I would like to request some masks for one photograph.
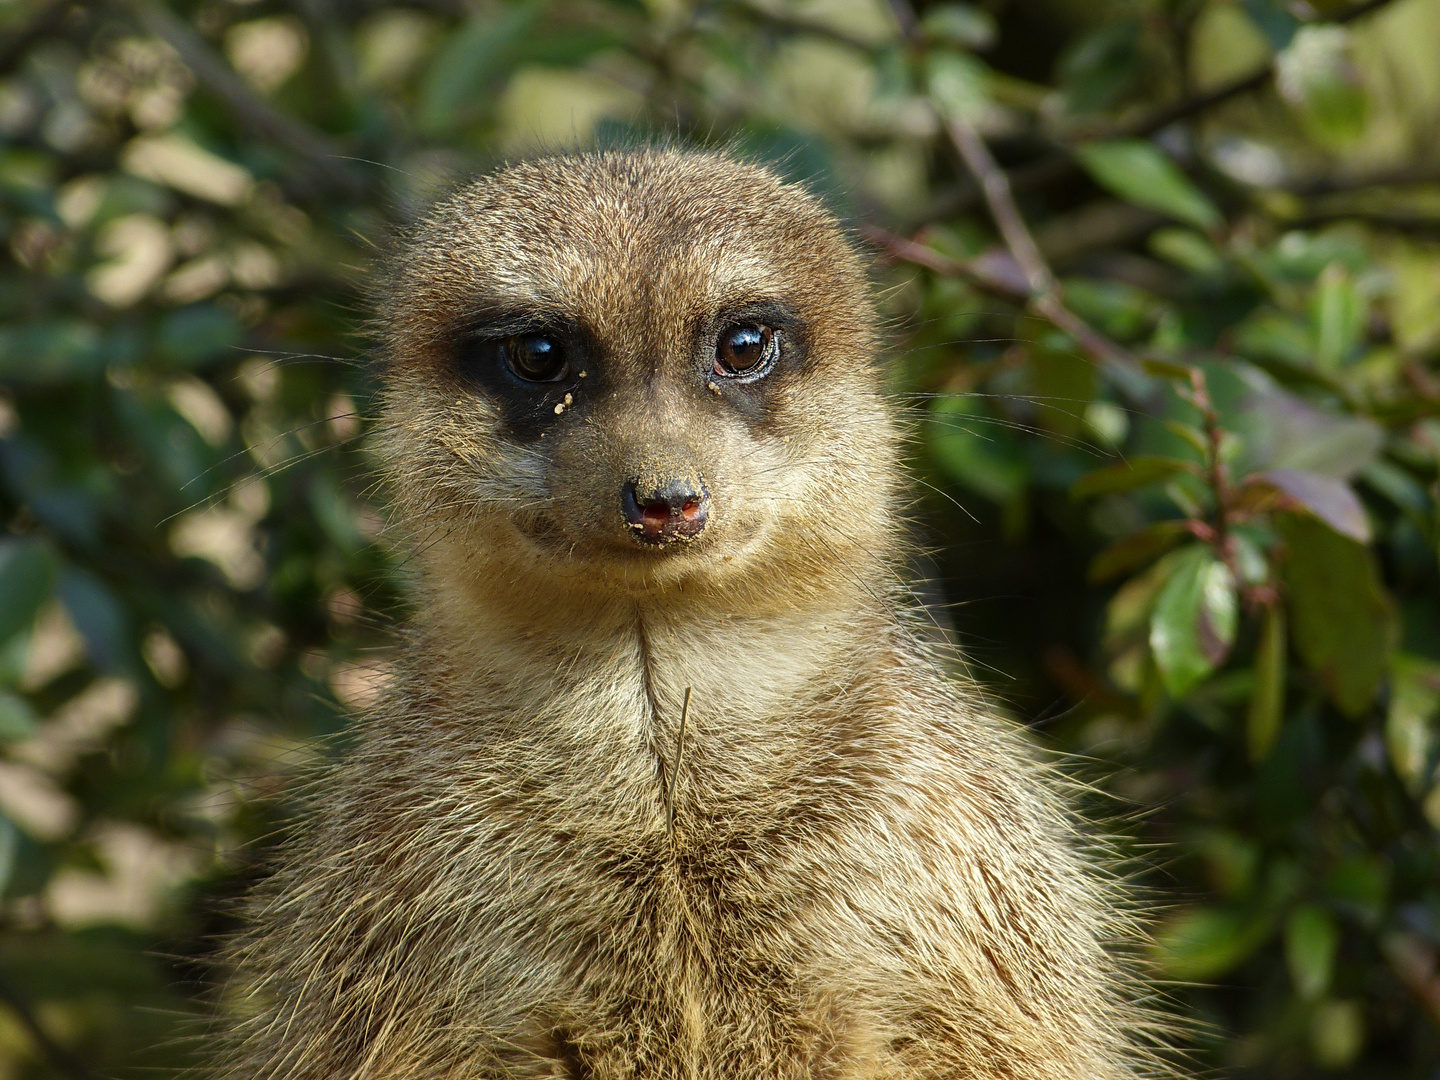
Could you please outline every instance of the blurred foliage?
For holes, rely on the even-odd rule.
[[[538,149],[654,138],[740,147],[811,183],[891,255],[881,292],[894,328],[893,387],[916,420],[914,459],[936,569],[975,672],[1053,749],[1088,758],[1148,870],[1140,875],[1164,909],[1155,951],[1181,1011],[1201,1021],[1196,1061],[1226,1076],[1433,1078],[1440,1074],[1440,149],[1440,0],[994,0],[889,8],[872,0],[226,0],[0,1],[0,923],[0,1077],[121,1075],[188,1064],[228,901],[249,882],[301,768],[384,678],[404,559],[384,541],[362,450],[373,390],[365,364],[365,280],[378,243],[454,177]],[[1111,343],[1106,364],[1005,287],[987,204],[946,136],[947,119],[983,133],[1059,282],[1057,301]]]

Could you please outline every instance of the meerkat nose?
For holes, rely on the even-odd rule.
[[[709,495],[703,483],[687,479],[672,479],[659,484],[647,484],[632,479],[623,486],[621,494],[621,508],[628,525],[640,541],[650,544],[662,544],[675,540],[692,539],[704,529],[708,521]]]

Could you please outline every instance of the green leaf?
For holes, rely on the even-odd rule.
[[[1083,499],[1106,494],[1130,491],[1168,478],[1179,472],[1192,470],[1193,465],[1179,459],[1148,455],[1141,455],[1119,463],[1096,470],[1081,477],[1072,484],[1069,493],[1072,499]]]
[[[1332,915],[1324,909],[1313,905],[1305,905],[1295,909],[1287,920],[1284,935],[1286,962],[1294,985],[1301,998],[1312,999],[1320,997],[1329,989],[1333,973],[1335,958],[1340,939],[1340,931]]]
[[[1022,497],[1029,482],[1029,470],[1013,431],[997,424],[984,413],[980,399],[962,395],[952,395],[934,399],[930,411],[929,448],[936,461],[948,476],[965,487],[1002,505],[1011,503]]]
[[[1191,230],[1175,227],[1169,227],[1158,230],[1149,237],[1148,245],[1155,254],[1177,266],[1203,277],[1216,277],[1225,271],[1225,259],[1206,236]]]
[[[937,109],[944,118],[972,118],[988,104],[988,72],[984,64],[969,54],[949,51],[936,51],[927,58],[927,85],[929,94]]]
[[[1387,669],[1398,635],[1398,622],[1394,603],[1384,589],[1372,553],[1363,545],[1309,516],[1285,514],[1277,516],[1277,529],[1289,552],[1282,569],[1291,626],[1297,652],[1323,685],[1338,708],[1352,718],[1362,715],[1373,701]]]
[[[1312,1052],[1317,1065],[1327,1070],[1340,1070],[1351,1066],[1364,1048],[1365,1040],[1365,1022],[1362,1002],[1348,1000],[1320,1002],[1311,1018],[1310,1031]]]
[[[243,331],[239,319],[230,311],[214,305],[196,305],[175,311],[164,319],[158,337],[160,355],[171,364],[184,367],[197,367],[229,354],[240,341]]]
[[[1313,336],[1308,328],[1296,318],[1275,312],[1262,310],[1239,324],[1231,331],[1235,348],[1241,355],[1258,363],[1268,362],[1284,368],[1306,369],[1312,367],[1315,348]]]
[[[125,608],[108,586],[95,575],[86,570],[71,567],[62,574],[58,590],[67,611],[84,640],[90,660],[102,670],[114,671],[126,669],[134,651]]]
[[[4,893],[13,875],[17,855],[21,842],[21,835],[16,826],[4,815],[0,813],[0,894]]]
[[[1274,48],[1282,49],[1290,43],[1301,24],[1294,14],[1287,10],[1274,0],[1242,0],[1242,5],[1247,15],[1261,30]]]
[[[1048,348],[1041,344],[1033,344],[1025,348],[1026,364],[1037,422],[1046,429],[1067,436],[1073,436],[1080,430],[1086,410],[1094,400],[1099,380],[1098,368],[1083,356],[1072,350]]]
[[[1157,960],[1162,970],[1173,978],[1191,980],[1210,980],[1226,973],[1250,956],[1264,941],[1270,931],[1270,921],[1231,909],[1195,908],[1170,917],[1156,933]]]
[[[1254,676],[1247,718],[1247,744],[1250,761],[1257,762],[1263,760],[1273,747],[1282,723],[1287,671],[1287,638],[1284,609],[1278,606],[1271,606],[1265,610],[1253,668]]]
[[[994,43],[997,30],[994,17],[987,12],[966,3],[943,3],[927,9],[919,27],[928,41],[941,42],[971,49],[985,49]]]
[[[1311,317],[1316,343],[1316,361],[1323,370],[1332,371],[1354,357],[1362,338],[1368,314],[1368,304],[1343,264],[1336,262],[1326,267],[1318,280],[1311,306]]]
[[[1208,545],[1197,544],[1181,552],[1181,559],[1156,601],[1151,618],[1150,646],[1166,692],[1176,701],[1211,674],[1226,658],[1235,639],[1238,608],[1233,576]]]
[[[33,710],[25,699],[9,691],[0,691],[0,743],[19,741],[29,737],[34,734],[37,728],[37,719]]]
[[[0,379],[21,386],[56,384],[88,377],[102,369],[104,364],[104,341],[98,329],[91,324],[72,318],[63,320],[47,319],[31,324],[0,327]]]
[[[1184,521],[1156,521],[1156,523],[1115,542],[1098,554],[1090,565],[1089,579],[1093,582],[1104,582],[1135,569],[1163,554],[1190,535]]]
[[[1113,543],[1101,551],[1091,563],[1088,574],[1089,580],[1096,583],[1106,581],[1138,568],[1167,551],[1190,533],[1184,521],[1169,520],[1155,523],[1138,532]]]
[[[1064,51],[1056,67],[1066,110],[1074,114],[1083,114],[1105,109],[1114,103],[1133,84],[1142,66],[1142,24],[1138,16],[1115,21],[1103,22]]]
[[[1224,896],[1231,898],[1241,897],[1248,893],[1254,884],[1263,859],[1262,848],[1255,841],[1228,829],[1213,828],[1204,830],[1197,837],[1197,850],[1204,861],[1208,878],[1213,887]]]
[[[1189,179],[1171,159],[1149,142],[1142,140],[1119,140],[1110,142],[1093,142],[1080,147],[1076,152],[1081,163],[1097,183],[1126,201],[1154,210],[1206,230],[1216,228],[1223,219],[1217,208]]]
[[[1338,25],[1311,25],[1301,28],[1289,45],[1276,59],[1276,83],[1281,95],[1294,109],[1313,137],[1324,145],[1334,148],[1346,146],[1365,133],[1368,103],[1361,77],[1351,57],[1351,44],[1348,30]]]
[[[1356,855],[1341,861],[1326,878],[1322,890],[1336,908],[1372,928],[1380,923],[1386,913],[1390,889],[1391,868],[1385,858],[1379,855]]]
[[[29,540],[7,540],[0,543],[0,644],[7,642],[32,624],[41,606],[49,596],[53,587],[55,572],[55,560],[49,548],[41,542]]]
[[[1437,722],[1440,717],[1440,663],[1398,653],[1393,660],[1390,698],[1385,727],[1386,745],[1392,766],[1411,795],[1420,795],[1430,778],[1431,761],[1440,738]]]
[[[543,9],[542,0],[526,0],[497,15],[486,13],[475,16],[450,38],[433,61],[421,84],[418,114],[420,128],[437,135],[448,130],[454,125],[463,106],[477,97],[489,80],[503,74],[512,53],[532,30]]]

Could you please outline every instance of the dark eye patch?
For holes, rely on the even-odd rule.
[[[537,437],[578,403],[580,387],[593,392],[597,384],[593,368],[594,349],[586,334],[573,323],[530,312],[495,313],[473,319],[456,335],[452,351],[453,370],[462,383],[485,394],[499,406],[503,421],[517,437]]]

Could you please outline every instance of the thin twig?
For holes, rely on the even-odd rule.
[[[873,226],[864,226],[861,233],[892,259],[921,266],[943,276],[961,277],[990,294],[1024,304],[1034,314],[1048,321],[1073,338],[1082,349],[1113,376],[1118,388],[1143,408],[1150,404],[1148,395],[1139,392],[1138,381],[1143,371],[1135,356],[1069,310],[1060,299],[1057,289],[1047,294],[1038,294],[1033,291],[1028,277],[1011,252],[996,249],[977,258],[963,261],[951,258],[924,245]]]
[[[320,186],[354,196],[365,195],[367,185],[357,173],[345,164],[340,149],[323,135],[297,120],[277,110],[255,94],[227,63],[216,54],[196,31],[162,6],[149,0],[126,0],[125,5],[144,28],[170,45],[203,86],[223,101],[241,125],[260,138],[273,141],[304,160],[313,178]]]
[[[1265,86],[1277,74],[1273,59],[1266,67],[1209,91],[1182,100],[1129,123],[1118,126],[1105,136],[1110,138],[1123,137],[1144,137],[1155,133],[1177,121],[1207,110],[1230,99]],[[1365,0],[1353,8],[1324,20],[1328,24],[1342,25],[1352,22],[1388,5],[1393,0]]]
[[[1382,937],[1381,946],[1389,966],[1401,983],[1436,1025],[1440,1027],[1440,959],[1433,948],[1412,933],[1396,932]]]
[[[675,817],[675,799],[683,753],[688,716],[693,687],[687,687],[685,691],[671,774],[666,794],[667,826],[667,833],[673,834]]]
[[[1016,204],[1008,179],[973,124],[967,119],[955,116],[946,122],[945,129],[967,168],[979,184],[988,209],[1007,247],[1023,271],[1033,295],[1037,297],[1058,292],[1058,284]]]
[[[1060,146],[1055,152],[1012,170],[1010,180],[1013,189],[1024,191],[1045,187],[1067,179],[1081,168],[1072,153],[1074,143],[1096,139],[1141,138],[1150,136],[1179,121],[1209,110],[1234,98],[1263,87],[1275,77],[1276,69],[1273,59],[1269,64],[1247,75],[1205,92],[1193,95],[1126,122],[1091,131],[1072,131],[1066,141],[1072,145]],[[1388,5],[1394,0],[1366,0],[1354,8],[1327,20],[1328,23],[1342,25],[1355,21]],[[953,196],[945,207],[953,213],[968,209],[973,193],[962,191]]]
[[[1074,338],[1083,350],[1115,376],[1114,381],[1123,392],[1134,395],[1141,370],[1139,364],[1127,350],[1098,331],[1065,306],[1057,280],[1016,204],[1008,177],[999,166],[976,128],[966,117],[956,116],[946,119],[945,130],[967,168],[979,186],[988,209],[1013,260],[1024,279],[1022,295],[1028,309]],[[1008,286],[1014,291],[1011,274],[986,272],[998,266],[996,259],[982,259],[963,264],[950,260],[952,273],[959,273],[983,284]],[[912,44],[918,40],[918,23],[910,0],[890,0],[890,5],[904,41]],[[904,241],[898,248],[890,244],[893,253],[913,261],[925,248]]]

